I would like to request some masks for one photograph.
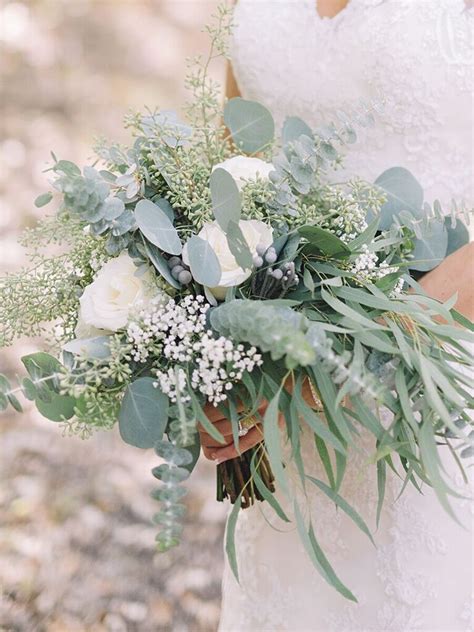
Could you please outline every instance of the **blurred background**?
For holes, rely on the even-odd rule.
[[[157,463],[153,455],[124,445],[115,433],[97,434],[87,441],[62,437],[58,425],[39,418],[32,410],[26,416],[2,414],[0,426],[0,630],[27,632],[213,631],[218,625],[225,507],[214,500],[214,467],[203,462],[193,477],[187,501],[188,515],[182,546],[165,555],[154,554],[154,528],[149,519],[157,507],[148,495],[154,484],[149,470]],[[121,121],[129,109],[140,109],[145,105],[176,109],[187,98],[183,85],[186,57],[207,51],[207,36],[201,31],[218,2],[203,0],[2,0],[0,10],[0,273],[16,270],[25,263],[25,254],[15,242],[22,228],[33,224],[48,211],[34,208],[33,199],[48,188],[46,169],[53,149],[57,156],[83,164],[91,155],[90,147],[98,134],[123,142],[127,140]],[[0,371],[13,375],[20,370],[19,357],[37,347],[39,341],[21,341],[15,349],[1,350]],[[223,63],[211,69],[216,79],[223,79]]]

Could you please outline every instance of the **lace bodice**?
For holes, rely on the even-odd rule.
[[[236,7],[232,62],[241,93],[247,98],[254,98],[267,105],[279,123],[288,115],[298,115],[313,127],[335,119],[337,110],[354,111],[362,98],[369,103],[382,97],[387,102],[374,127],[368,131],[359,132],[360,142],[349,152],[346,163],[347,170],[372,180],[386,168],[397,165],[409,168],[423,185],[427,202],[438,198],[445,205],[449,205],[452,198],[472,203],[474,181],[472,177],[473,106],[472,99],[474,42],[473,33],[474,11],[466,9],[464,0],[350,0],[346,8],[333,18],[320,18],[316,10],[316,0],[241,0]]]
[[[318,17],[315,0],[240,0],[236,6],[232,58],[235,75],[243,96],[266,104],[280,125],[287,115],[298,115],[313,127],[335,119],[336,110],[354,111],[361,99],[369,102],[382,96],[386,103],[373,128],[359,131],[359,143],[349,148],[345,170],[372,180],[389,166],[407,166],[423,184],[427,202],[438,198],[446,208],[452,199],[474,203],[472,169],[473,112],[472,108],[474,11],[465,10],[464,0],[353,0],[333,19]],[[453,481],[468,498],[455,502],[455,508],[466,529],[462,529],[444,512],[429,488],[422,495],[410,488],[397,500],[401,482],[394,475],[389,479],[383,517],[375,536],[376,548],[325,496],[310,490],[309,503],[318,538],[339,576],[356,594],[359,604],[348,603],[324,583],[306,558],[293,524],[282,523],[263,505],[242,512],[237,527],[236,542],[241,581],[240,587],[226,568],[221,632],[308,632],[457,631],[472,630],[472,502],[472,487],[463,486],[458,473],[450,468]],[[350,455],[342,493],[374,530],[378,486],[373,466],[367,467],[367,459],[373,448],[370,437],[362,437],[359,450]],[[311,440],[303,444],[306,469],[325,481],[325,474],[317,460]],[[298,480],[291,464],[287,470],[290,479]],[[291,505],[279,496],[291,518]],[[302,493],[295,482],[294,494]]]

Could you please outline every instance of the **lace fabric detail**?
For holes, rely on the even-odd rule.
[[[422,183],[428,203],[438,199],[448,208],[452,198],[473,205],[472,150],[473,27],[474,11],[465,10],[464,0],[353,0],[334,18],[318,18],[315,0],[238,0],[232,55],[235,74],[243,96],[266,104],[280,125],[287,115],[297,115],[314,127],[335,119],[336,110],[354,111],[361,99],[369,102],[382,94],[387,103],[373,128],[358,130],[359,141],[349,152],[344,169],[346,176],[355,173],[371,181],[391,165],[407,166]],[[398,499],[402,481],[392,473],[388,477],[385,503],[374,547],[365,535],[315,487],[308,483],[305,497],[294,464],[287,467],[293,497],[307,502],[319,541],[339,577],[357,595],[357,605],[347,601],[326,584],[312,566],[300,542],[292,515],[292,504],[280,491],[276,494],[291,523],[280,521],[264,503],[240,513],[236,535],[240,586],[226,566],[220,632],[358,632],[458,631],[473,630],[472,581],[472,483],[465,485],[449,457],[445,468],[465,498],[451,501],[464,530],[441,507],[430,488],[421,494],[411,487]],[[373,451],[372,438],[362,433],[358,448],[350,453],[342,493],[374,532],[377,500],[376,469],[367,462]],[[303,456],[307,473],[326,482],[326,477],[309,436],[303,439]]]
[[[474,44],[473,39],[474,11],[467,11],[463,0],[350,0],[346,8],[333,18],[319,18],[314,0],[240,0],[236,8],[236,26],[232,51],[234,71],[243,96],[261,101],[273,112],[279,125],[287,115],[296,115],[315,126],[335,119],[338,108],[354,113],[361,99],[370,102],[382,96],[386,103],[375,128],[358,131],[360,141],[348,153],[344,171],[373,180],[386,168],[397,164],[409,168],[423,185],[428,202],[438,199],[448,208],[453,198],[471,203],[474,199],[471,173],[473,116],[472,105]]]

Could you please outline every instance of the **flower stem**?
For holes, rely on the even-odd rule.
[[[256,500],[263,502],[264,498],[254,482],[252,474],[251,464],[255,455],[255,467],[263,483],[272,494],[275,490],[274,479],[268,459],[265,447],[263,441],[256,446],[247,451],[239,457],[223,462],[217,466],[217,500],[222,501],[228,497],[233,505],[241,494],[243,510],[253,505]]]

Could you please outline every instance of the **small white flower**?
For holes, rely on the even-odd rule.
[[[232,176],[240,191],[247,181],[256,180],[258,177],[264,180],[268,180],[270,171],[274,171],[274,166],[258,158],[245,156],[236,156],[220,163],[214,166],[213,170],[217,168],[221,168],[227,171]]]
[[[205,223],[198,236],[209,243],[216,255],[221,267],[221,277],[218,286],[209,289],[215,297],[219,299],[224,299],[228,287],[238,286],[246,280],[251,274],[251,270],[243,270],[237,263],[229,248],[226,235],[216,222]],[[256,220],[240,220],[239,225],[251,253],[255,253],[259,244],[266,250],[273,242],[273,233],[272,228],[263,222]],[[183,250],[183,259],[186,264],[189,263],[186,246]]]
[[[126,326],[131,312],[139,304],[148,302],[151,298],[156,296],[161,292],[154,283],[152,273],[148,272],[139,276],[136,275],[137,269],[133,261],[125,251],[122,254],[104,264],[99,270],[94,281],[85,288],[80,300],[79,320],[77,336],[82,337],[87,330],[114,332]]]

